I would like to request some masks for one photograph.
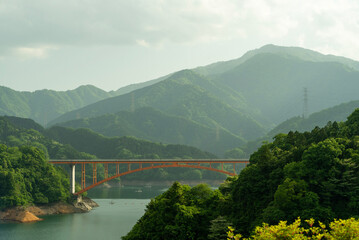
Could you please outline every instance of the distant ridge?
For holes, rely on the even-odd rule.
[[[32,92],[26,92],[16,91],[6,87],[0,86],[0,115],[4,115],[21,117],[30,118],[44,126],[53,119],[69,111],[77,109],[106,98],[117,95],[115,92],[109,93],[91,85],[84,85],[86,86],[81,86],[73,90],[64,91],[44,90],[39,90]]]

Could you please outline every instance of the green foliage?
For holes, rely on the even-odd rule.
[[[121,239],[125,240],[136,239],[150,240],[155,239],[175,239],[182,240],[195,239],[197,240],[206,239],[209,232],[208,226],[211,220],[219,216],[218,205],[222,205],[223,197],[218,190],[211,190],[207,185],[201,185],[191,188],[186,185],[181,185],[176,181],[169,190],[152,200],[147,207],[144,215],[127,235]]]
[[[35,147],[25,146],[19,148],[15,147],[11,148],[4,145],[0,144],[0,209],[6,207],[33,204],[41,204],[68,200],[70,196],[69,190],[69,181],[66,175],[60,170],[56,169],[53,165],[48,163],[44,153]]]
[[[359,216],[359,210],[356,203],[359,192],[359,169],[358,160],[359,147],[356,135],[357,124],[359,120],[357,117],[358,109],[349,116],[346,122],[341,124],[329,123],[323,128],[316,127],[310,132],[281,134],[276,136],[273,143],[265,144],[254,153],[250,159],[251,164],[241,172],[237,180],[233,183],[232,196],[233,205],[231,219],[234,224],[242,233],[246,235],[263,221],[272,224],[282,220],[293,221],[299,216],[303,218],[315,218],[327,224],[334,218],[348,218],[354,216]]]
[[[265,223],[261,226],[256,227],[254,233],[248,238],[243,238],[243,240],[271,240],[284,239],[305,240],[316,239],[339,240],[355,240],[359,239],[359,221],[353,218],[345,220],[335,220],[329,224],[329,228],[331,229],[327,229],[326,225],[319,221],[318,226],[314,226],[314,219],[305,220],[306,224],[302,223],[300,218],[298,218],[291,224],[287,225],[287,221],[281,221],[276,225],[271,226]],[[227,233],[228,240],[232,239],[237,240],[242,239],[242,235],[234,233],[234,229],[232,227],[228,227],[229,231]],[[305,227],[301,226],[303,225],[308,225]]]
[[[212,220],[211,219],[208,237],[209,240],[215,240],[226,239],[227,233],[227,227],[232,224],[230,223],[222,216],[218,216],[216,219]]]
[[[37,124],[33,121],[29,119],[18,118],[14,117],[0,117],[0,142],[7,145],[11,147],[19,147],[25,145],[29,146],[33,146],[40,149],[44,152],[47,157],[54,159],[67,159],[65,158],[74,159],[91,159],[95,158],[95,156],[84,152],[80,152],[70,145],[65,145],[51,139],[47,137],[43,134],[45,130],[41,126]],[[38,131],[33,129],[38,129]]]
[[[359,108],[343,123],[329,123],[323,128],[316,127],[310,132],[301,133],[295,132],[277,135],[272,143],[266,143],[250,156],[250,164],[235,177],[229,178],[219,188],[217,197],[211,200],[198,202],[191,200],[192,205],[186,205],[186,187],[175,185],[167,192],[150,204],[144,216],[125,239],[216,239],[220,234],[225,220],[242,234],[247,237],[253,234],[251,239],[318,239],[325,234],[326,239],[356,239],[350,237],[358,235],[358,223],[336,221],[330,224],[335,218],[346,219],[359,216],[359,136],[355,135],[358,125],[359,117]],[[305,219],[317,219],[321,222],[304,229],[297,217]],[[231,229],[228,238],[239,239]],[[204,224],[208,227],[205,232],[196,228]],[[208,190],[197,191],[203,196]],[[269,224],[276,224],[280,222],[278,226],[269,227]],[[178,209],[178,202],[185,205]],[[332,230],[327,231],[325,226],[330,226]],[[264,221],[268,224],[259,227]],[[286,222],[295,222],[287,226]],[[176,222],[179,218],[186,220]]]

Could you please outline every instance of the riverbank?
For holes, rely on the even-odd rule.
[[[7,222],[16,222],[23,223],[34,222],[44,220],[38,217],[40,216],[49,215],[65,214],[78,213],[84,213],[90,211],[95,207],[98,207],[98,204],[89,198],[85,197],[78,197],[72,204],[68,203],[60,202],[37,206],[30,206],[26,207],[20,206],[8,208],[0,212],[0,220]]]

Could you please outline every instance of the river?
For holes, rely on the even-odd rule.
[[[146,205],[149,203],[150,199],[160,194],[167,189],[164,187],[113,187],[111,188],[94,188],[88,192],[88,196],[98,203],[100,207],[96,208],[88,213],[48,216],[41,217],[44,221],[23,224],[15,223],[0,223],[0,240],[67,240],[77,239],[92,240],[119,239],[128,233],[136,222],[144,213]]]

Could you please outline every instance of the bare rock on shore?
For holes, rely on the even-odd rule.
[[[89,198],[85,197],[78,197],[75,203],[71,204],[62,202],[54,203],[38,206],[30,206],[25,208],[23,207],[15,207],[9,208],[3,211],[0,211],[0,220],[12,222],[19,222],[23,223],[28,222],[33,222],[43,220],[36,216],[49,215],[64,214],[79,213],[83,213],[87,212],[91,210],[95,207],[98,207],[98,204]]]
[[[44,220],[39,218],[38,217],[29,211],[24,209],[20,207],[16,207],[6,210],[6,211],[1,213],[0,215],[0,219],[6,221],[18,222],[23,223],[34,222]]]

